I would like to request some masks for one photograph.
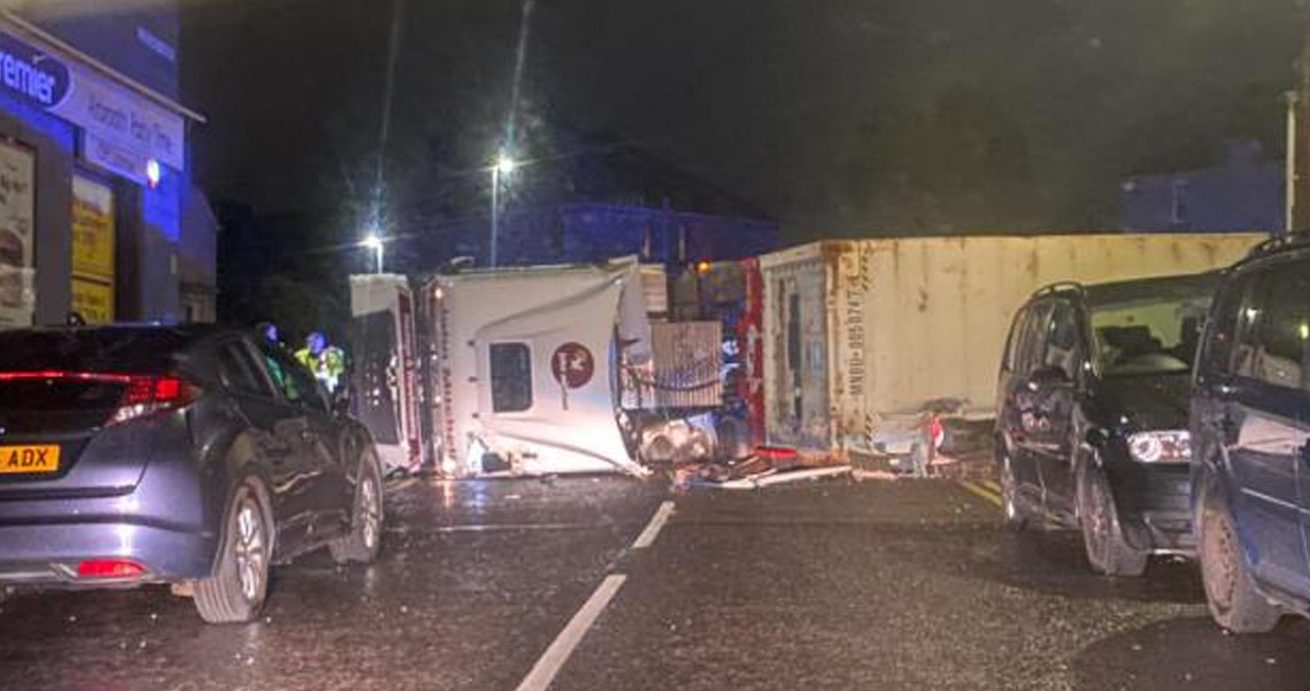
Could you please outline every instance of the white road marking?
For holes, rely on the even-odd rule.
[[[674,501],[665,501],[659,507],[648,524],[632,545],[632,549],[642,549],[650,547],[674,510]]]
[[[627,575],[614,574],[606,577],[548,648],[517,688],[517,691],[545,691],[570,657],[574,650],[626,580]]]

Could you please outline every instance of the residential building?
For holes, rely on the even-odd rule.
[[[1169,173],[1132,175],[1121,183],[1118,226],[1121,230],[1133,232],[1177,231],[1199,232],[1248,231],[1283,231],[1285,223],[1284,162],[1265,158],[1258,142],[1241,141],[1228,143],[1224,163],[1213,167]]]

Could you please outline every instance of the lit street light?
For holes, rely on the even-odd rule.
[[[497,160],[491,168],[491,231],[489,264],[493,267],[498,266],[498,246],[499,204],[498,200],[501,177],[508,177],[517,169],[518,164],[513,158],[502,151],[498,156]]]
[[[376,264],[375,273],[379,274],[383,273],[384,259],[384,240],[375,232],[370,232],[360,244],[363,247],[374,250]]]

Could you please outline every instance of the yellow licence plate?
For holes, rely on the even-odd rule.
[[[26,445],[24,446],[0,446],[0,474],[19,474],[52,473],[57,472],[59,468],[60,452],[60,445]]]

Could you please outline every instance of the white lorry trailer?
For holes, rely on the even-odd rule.
[[[764,381],[763,417],[766,442],[834,456],[875,451],[880,439],[904,439],[902,432],[932,400],[955,399],[968,411],[987,415],[993,406],[1000,359],[1013,313],[1038,288],[1057,281],[1102,282],[1208,271],[1232,264],[1267,235],[1251,234],[1130,234],[887,238],[812,243],[761,257],[763,352],[758,368]]]

